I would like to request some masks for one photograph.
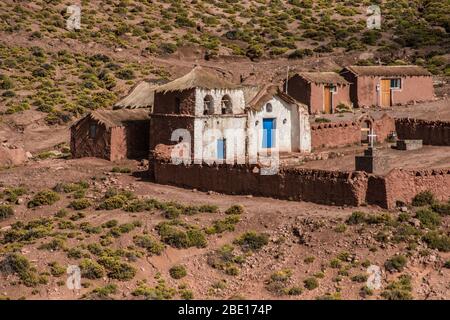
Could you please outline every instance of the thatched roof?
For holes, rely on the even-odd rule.
[[[276,96],[284,101],[289,104],[293,104],[300,105],[297,101],[288,95],[283,92],[279,90],[278,86],[271,84],[262,86],[257,94],[246,104],[248,108],[254,111],[260,111],[266,102],[273,98],[272,97]]]
[[[132,109],[137,108],[149,108],[153,107],[154,99],[154,91],[158,85],[146,81],[142,81],[135,86],[126,97],[114,104],[114,108],[128,108]]]
[[[402,65],[400,66],[349,66],[344,69],[346,69],[351,72],[358,76],[385,76],[389,77],[400,76],[432,76],[427,70],[422,67],[414,65]]]
[[[88,118],[95,120],[104,125],[108,129],[113,127],[117,127],[124,126],[127,122],[136,121],[142,121],[149,120],[149,110],[145,109],[132,109],[134,110],[126,109],[120,109],[116,110],[99,110],[93,111],[88,114],[73,124],[72,126],[75,126],[82,121]]]
[[[210,71],[200,66],[197,66],[185,75],[166,84],[160,86],[156,88],[155,92],[161,92],[182,91],[195,88],[214,89],[235,89],[239,87],[226,80],[221,78],[214,74]]]
[[[306,80],[306,81],[318,84],[332,84],[347,85],[350,83],[347,81],[342,77],[338,74],[334,72],[301,72],[297,74],[299,76]]]

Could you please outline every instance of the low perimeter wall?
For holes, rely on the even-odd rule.
[[[399,118],[395,120],[395,125],[397,134],[399,139],[422,139],[424,145],[450,146],[450,122],[438,121],[430,121],[417,119],[407,118]]]
[[[245,194],[301,201],[307,201],[321,204],[358,206],[365,203],[377,205],[386,209],[394,208],[398,200],[408,204],[417,193],[426,190],[432,191],[439,200],[447,200],[450,196],[450,170],[411,171],[395,169],[385,176],[368,175],[364,172],[346,172],[288,168],[281,169],[276,175],[261,175],[256,166],[238,165],[234,166],[226,165],[176,165],[163,161],[155,160],[151,166],[153,179],[158,183],[198,189],[204,191],[214,191],[227,194]]]

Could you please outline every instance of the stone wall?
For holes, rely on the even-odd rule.
[[[339,172],[319,170],[293,169],[281,169],[279,173],[274,175],[261,175],[257,170],[257,166],[237,165],[233,166],[229,165],[177,165],[157,160],[152,166],[154,171],[153,176],[156,182],[207,191],[211,190],[227,194],[249,194],[260,196],[301,201],[307,201],[324,204],[337,205],[347,205],[358,206],[365,202],[368,175],[363,172]]]
[[[366,121],[366,120],[370,122],[376,135],[376,140],[380,143],[384,142],[391,132],[395,131],[396,128],[394,119],[385,114],[378,119],[374,119],[370,117],[364,117],[356,121],[348,121],[324,123],[317,123],[311,124],[311,135],[312,147],[313,149],[322,148],[331,148],[362,143],[361,142],[362,136],[361,130],[362,122]]]
[[[423,140],[423,144],[427,145],[450,146],[450,122],[438,121],[432,121],[408,118],[400,118],[395,120],[395,125],[397,133],[399,139],[419,139]]]
[[[428,190],[432,192],[439,201],[448,201],[450,198],[450,169],[444,169],[412,170],[394,169],[387,174],[384,178],[385,182],[386,196],[385,204],[381,203],[384,207],[391,208],[395,207],[397,201],[409,204],[416,194]],[[377,190],[368,190],[373,193]]]
[[[292,168],[283,168],[275,175],[261,175],[257,165],[208,165],[202,164],[180,165],[170,164],[168,155],[163,158],[153,154],[150,176],[158,183],[173,185],[188,188],[194,188],[204,191],[214,191],[227,194],[236,194],[251,195],[310,202],[329,205],[343,205],[358,206],[364,204],[375,205],[388,209],[394,209],[398,202],[409,203],[417,193],[427,190],[432,191],[438,200],[447,201],[450,197],[450,169],[444,170],[410,170],[394,169],[384,176],[372,175],[358,171],[353,172],[316,170]]]

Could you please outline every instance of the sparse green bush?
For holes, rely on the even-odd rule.
[[[443,252],[449,252],[450,250],[450,236],[445,235],[435,231],[431,231],[433,232],[429,232],[422,237],[422,240],[427,244],[429,248],[434,249],[436,249]]]
[[[218,220],[214,221],[212,226],[206,229],[205,232],[208,234],[216,234],[221,233],[227,231],[233,231],[235,230],[235,226],[240,220],[240,219],[239,215],[231,215],[222,220]]]
[[[0,264],[0,271],[7,274],[12,273],[17,274],[20,279],[25,286],[30,287],[34,287],[40,284],[47,284],[47,279],[43,276],[37,275],[27,258],[20,254],[17,253],[13,253],[6,256],[4,260]]]
[[[179,227],[177,222],[170,224],[172,223],[163,222],[158,225],[157,229],[162,241],[167,244],[173,247],[178,248],[184,248],[195,247],[202,248],[207,246],[207,242],[204,233],[200,230],[192,226],[184,226],[188,230],[184,231]]]
[[[60,198],[58,194],[53,191],[49,190],[45,190],[38,192],[33,198],[33,199],[28,202],[28,208],[31,208],[39,206],[47,205],[51,205],[58,201]]]
[[[66,268],[62,266],[57,262],[51,262],[47,264],[50,268],[50,271],[51,275],[55,277],[59,277],[65,274],[66,272]]]
[[[434,194],[430,191],[424,191],[419,193],[413,198],[412,203],[412,205],[417,207],[420,206],[432,205],[434,202]]]
[[[412,289],[411,280],[411,276],[407,275],[401,275],[397,281],[391,282],[381,294],[381,296],[388,300],[410,300],[413,298],[411,293]]]
[[[0,205],[0,221],[3,220],[4,220],[14,215],[14,211],[12,207],[8,205]]]
[[[266,281],[265,286],[268,291],[275,294],[279,295],[287,293],[287,291],[286,286],[292,275],[292,271],[288,269],[284,269],[271,274],[270,278]]]
[[[24,188],[22,187],[18,187],[14,188],[8,188],[3,191],[3,195],[5,196],[5,200],[12,203],[16,203],[16,200],[17,202],[19,196],[25,195],[27,192],[28,191]]]
[[[442,216],[446,216],[450,215],[450,203],[434,203],[433,205],[432,203],[431,209],[435,212],[439,213]]]
[[[416,212],[416,216],[415,217],[420,221],[422,226],[431,229],[433,229],[441,224],[441,219],[438,213],[432,211],[428,209],[423,209]]]
[[[111,171],[111,172],[118,173],[131,173],[131,169],[127,167],[113,167]]]
[[[244,213],[244,209],[242,205],[233,205],[225,211],[225,214],[230,215],[239,215]]]
[[[364,222],[365,222],[366,216],[366,215],[364,212],[356,211],[351,214],[351,215],[346,221],[347,224],[349,225],[353,225],[360,224]]]
[[[88,279],[98,279],[102,278],[105,274],[105,269],[103,266],[91,259],[83,259],[80,263],[80,268],[82,277],[84,277]]]
[[[407,263],[407,259],[405,256],[401,255],[396,255],[392,257],[385,262],[385,269],[391,272],[397,271],[399,272],[403,270]]]
[[[70,202],[69,207],[74,209],[75,210],[82,210],[87,208],[91,206],[91,204],[89,200],[85,198],[81,198],[83,199],[77,199]]]
[[[234,243],[240,245],[243,251],[255,251],[259,250],[264,246],[268,244],[269,240],[269,236],[266,234],[261,233],[259,234],[253,231],[251,231],[243,234],[238,238],[234,240]]]
[[[132,293],[132,295],[137,296],[143,296],[149,300],[167,300],[172,299],[176,292],[176,290],[172,288],[167,287],[164,280],[160,279],[157,284],[154,288],[146,286],[145,283],[140,283],[138,287]]]
[[[309,277],[304,280],[304,285],[306,289],[311,290],[312,290],[318,287],[319,285],[318,280],[314,277]]]
[[[123,207],[126,203],[127,199],[122,195],[115,195],[104,200],[98,207],[98,209],[106,210],[110,210],[119,209]]]
[[[91,293],[89,293],[87,297],[93,299],[108,299],[111,297],[109,296],[117,293],[117,285],[113,284],[108,284],[106,286],[94,289]]]
[[[176,279],[180,279],[186,276],[187,274],[186,268],[182,265],[175,265],[169,269],[169,273],[172,278]]]
[[[159,255],[163,252],[164,248],[164,245],[152,237],[148,235],[137,235],[133,237],[133,242],[138,246],[144,248],[151,254]]]
[[[127,281],[133,279],[136,273],[136,269],[129,264],[121,261],[117,258],[113,257],[101,257],[98,261],[99,264],[106,268],[108,277],[112,279],[116,279],[122,281]]]

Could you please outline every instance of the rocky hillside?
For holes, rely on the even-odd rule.
[[[371,64],[381,62],[394,64],[413,63],[423,65],[436,75],[450,75],[449,53],[450,6],[448,2],[438,0],[418,1],[395,0],[381,1],[382,30],[370,30],[366,28],[366,9],[374,1],[358,0],[305,0],[271,1],[266,0],[244,1],[231,0],[223,1],[135,1],[131,0],[81,1],[81,31],[67,31],[66,26],[68,2],[57,0],[18,1],[7,0],[0,2],[0,133],[9,140],[15,133],[22,132],[31,124],[37,124],[41,127],[58,125],[66,126],[71,120],[92,109],[109,107],[140,79],[154,79],[169,78],[185,72],[196,62],[228,70],[225,74],[235,79],[256,77],[260,79],[272,79],[284,75],[286,64],[304,69],[316,68],[334,70],[347,63]]]

